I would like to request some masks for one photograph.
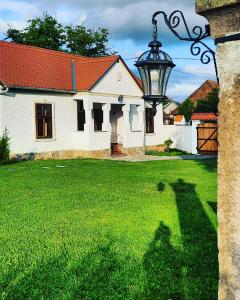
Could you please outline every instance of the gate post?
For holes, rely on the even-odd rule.
[[[197,146],[198,144],[198,139],[197,128],[200,123],[200,121],[196,120],[192,120],[192,154],[198,154]]]
[[[235,300],[240,299],[240,129],[240,44],[239,38],[240,24],[240,4],[239,0],[196,0],[196,11],[207,18],[210,24],[212,37],[214,37],[218,43],[216,56],[220,82],[219,127],[218,188],[218,220],[219,224],[218,231],[219,265],[220,276],[219,295],[219,300]]]

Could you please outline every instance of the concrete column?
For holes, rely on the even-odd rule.
[[[144,131],[145,124],[144,115],[145,112],[143,111],[145,110],[144,105],[139,105],[138,107],[137,105],[138,119],[138,129],[142,131]]]
[[[93,108],[93,103],[88,100],[84,100],[85,119],[84,131],[88,134],[90,135],[94,130],[94,123],[92,110]]]
[[[130,127],[130,120],[129,116],[130,108],[130,104],[125,104],[125,106],[124,104],[122,108],[123,114],[124,125],[123,140],[123,145],[124,147],[128,147],[128,141],[129,133],[131,128]]]
[[[163,130],[163,109],[162,104],[159,104],[157,107],[157,112],[154,118],[154,133],[158,135],[159,137],[162,134]]]
[[[110,117],[111,104],[105,104],[102,106],[103,114],[103,120],[102,129],[103,131],[107,131],[111,132],[111,128]]]
[[[220,83],[220,99],[219,110],[220,114],[219,123],[219,147],[218,170],[218,221],[219,223],[218,230],[219,263],[220,273],[219,300],[240,300],[240,41],[235,40],[218,44],[217,49],[217,61]],[[237,0],[196,0],[196,6],[197,12],[207,18],[210,24],[212,37],[217,38],[231,35],[240,31],[240,2]]]

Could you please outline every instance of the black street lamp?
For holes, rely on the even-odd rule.
[[[176,10],[168,17],[165,12],[161,11],[154,13],[152,17],[153,31],[153,39],[148,46],[152,49],[143,53],[135,64],[139,71],[143,87],[143,99],[152,106],[153,115],[155,115],[157,111],[157,105],[167,99],[166,90],[168,81],[171,71],[175,66],[171,58],[167,53],[160,50],[162,46],[161,42],[158,41],[157,26],[157,22],[156,17],[161,14],[163,15],[165,23],[175,36],[176,36],[181,40],[192,42],[191,48],[191,53],[196,56],[200,55],[200,59],[203,64],[208,64],[213,58],[217,79],[218,81],[215,52],[206,45],[202,40],[210,36],[210,28],[207,24],[204,31],[200,26],[196,26],[193,28],[191,34],[182,11]],[[186,30],[186,36],[184,37],[180,36],[176,29],[181,24],[183,24]]]

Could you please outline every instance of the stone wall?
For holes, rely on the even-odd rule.
[[[218,221],[219,225],[218,230],[219,266],[220,277],[219,292],[219,300],[240,300],[240,137],[240,45],[240,41],[229,41],[224,43],[218,44],[216,54],[220,85],[219,124],[219,147],[218,170]],[[215,1],[197,0],[196,6],[199,13],[207,18],[211,27],[211,33],[214,38],[223,37],[227,35],[240,32],[240,1]]]

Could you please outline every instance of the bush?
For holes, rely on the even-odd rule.
[[[173,143],[173,142],[169,137],[169,139],[164,141],[164,145],[166,146],[166,151],[169,152],[170,148]]]
[[[5,129],[1,137],[0,138],[0,163],[5,163],[9,162],[10,152],[10,140],[9,135],[7,129]]]

